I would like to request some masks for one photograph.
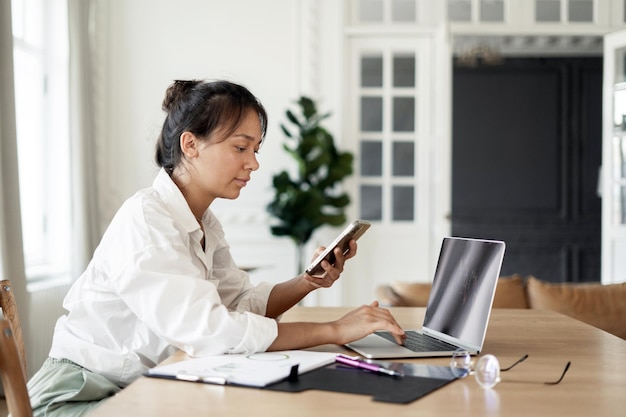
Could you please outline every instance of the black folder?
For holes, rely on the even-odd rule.
[[[406,364],[393,362],[384,365],[396,370],[401,370],[406,375],[399,378],[350,367],[335,363],[309,372],[290,379],[267,386],[262,389],[289,392],[299,392],[311,389],[366,395],[371,396],[374,401],[404,404],[414,401],[446,385],[456,379],[449,367],[414,364]]]

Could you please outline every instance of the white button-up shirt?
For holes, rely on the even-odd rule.
[[[209,209],[202,218],[205,231],[205,251],[201,247],[202,231],[182,194],[163,168],[155,179],[152,187],[139,192],[125,202],[113,219],[85,272],[74,282],[63,303],[68,313],[57,321],[50,353],[51,357],[69,359],[92,371],[99,373],[121,386],[125,386],[178,349],[195,356],[229,353],[246,353],[266,350],[277,336],[277,322],[264,316],[272,285],[266,282],[253,287],[247,274],[239,269],[233,260],[221,225]]]

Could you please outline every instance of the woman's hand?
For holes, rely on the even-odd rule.
[[[278,336],[269,347],[268,351],[296,349],[303,349],[330,343],[341,345],[357,340],[379,330],[391,332],[398,344],[403,344],[406,337],[405,333],[387,309],[380,308],[378,302],[375,301],[368,305],[364,305],[348,313],[336,321],[322,323],[304,322],[298,322],[278,323]]]
[[[344,255],[340,248],[335,248],[333,252],[335,257],[335,262],[332,266],[328,261],[324,260],[320,263],[325,273],[319,275],[312,276],[306,273],[303,274],[304,278],[315,288],[328,288],[332,286],[335,281],[339,278],[344,268],[345,261],[355,256],[357,252],[357,244],[353,238],[349,243],[349,251]],[[326,248],[322,246],[317,249],[313,255],[312,260],[316,259]]]
[[[336,330],[337,344],[342,345],[362,338],[376,331],[382,330],[391,332],[398,344],[403,344],[406,337],[404,330],[399,325],[391,314],[389,310],[379,307],[378,301],[374,301],[369,305],[364,305],[350,312],[332,324]]]

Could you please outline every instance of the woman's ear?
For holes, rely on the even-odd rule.
[[[188,158],[192,158],[198,155],[198,148],[199,142],[194,134],[188,131],[184,131],[180,137],[180,145],[182,153]]]

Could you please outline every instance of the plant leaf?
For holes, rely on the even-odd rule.
[[[308,97],[302,96],[296,101],[299,111],[287,109],[285,113],[287,120],[298,128],[290,130],[284,123],[279,126],[292,145],[283,144],[284,151],[291,156],[297,167],[298,176],[292,179],[287,171],[281,171],[272,178],[274,193],[273,199],[266,207],[268,212],[275,220],[269,228],[274,236],[288,236],[300,247],[308,241],[316,230],[323,225],[340,226],[346,222],[345,210],[351,200],[346,193],[339,192],[338,185],[348,176],[352,174],[353,155],[348,152],[341,152],[336,148],[333,135],[320,124],[330,116],[330,111],[319,115],[315,101]]]

